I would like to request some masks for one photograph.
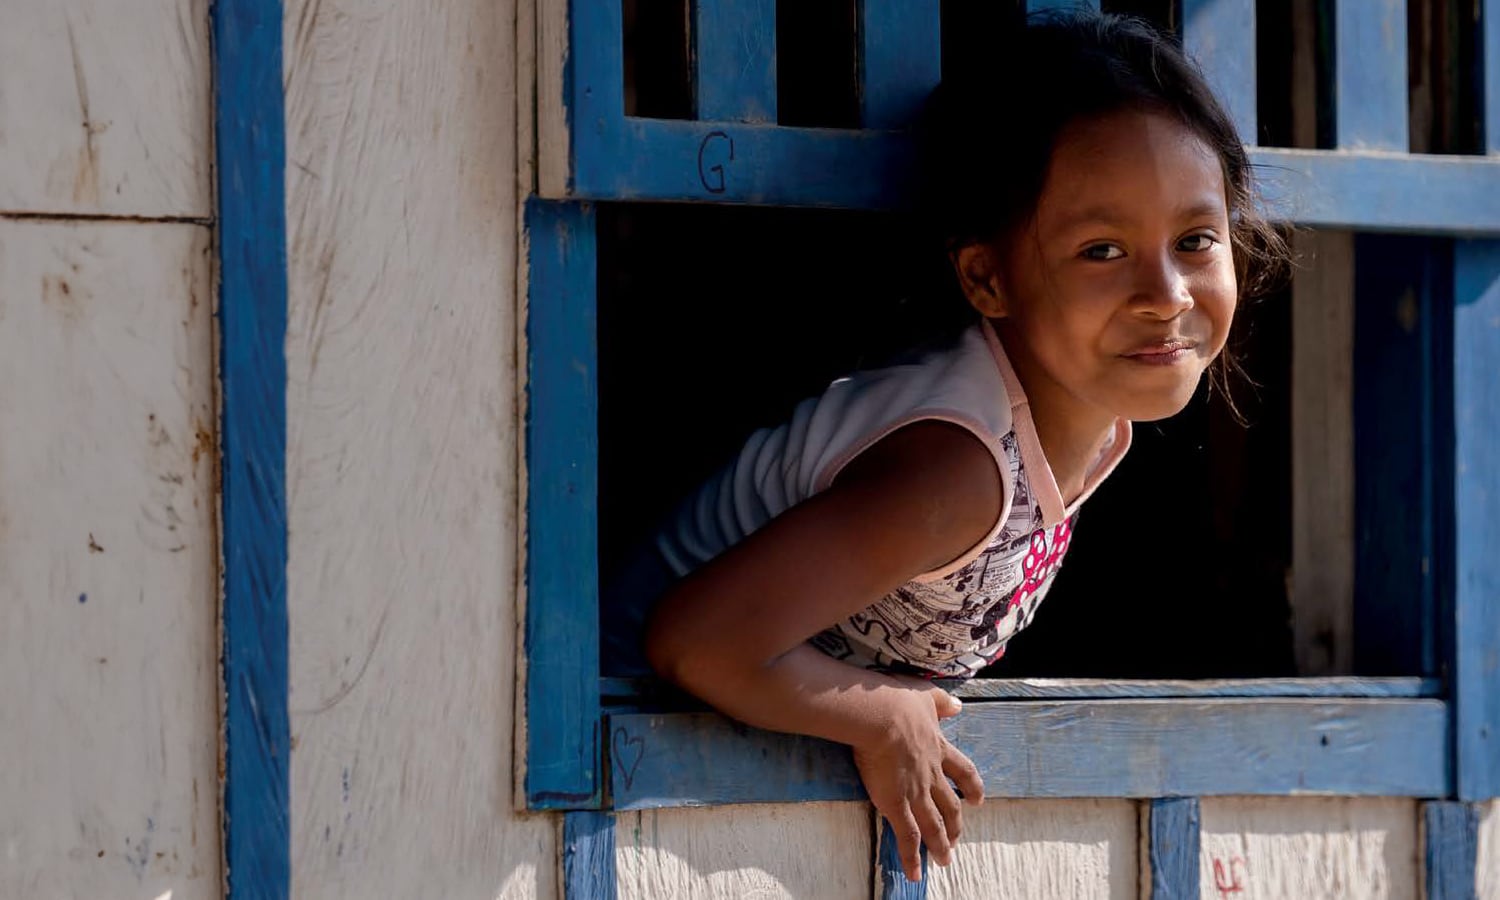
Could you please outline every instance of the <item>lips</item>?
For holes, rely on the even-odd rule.
[[[1152,365],[1169,365],[1185,360],[1193,355],[1193,351],[1197,345],[1197,341],[1183,338],[1176,338],[1143,344],[1121,355],[1135,362]]]

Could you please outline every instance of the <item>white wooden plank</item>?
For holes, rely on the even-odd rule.
[[[1480,822],[1476,868],[1477,895],[1480,900],[1500,900],[1500,800],[1493,800],[1484,804]]]
[[[1264,798],[1205,798],[1202,802],[1201,894],[1205,899],[1224,896],[1245,900],[1306,900],[1353,897],[1373,900],[1416,900],[1419,894],[1417,801],[1404,799]]]
[[[1353,671],[1354,611],[1353,235],[1343,231],[1301,231],[1294,241],[1303,266],[1295,274],[1292,292],[1292,568],[1290,588],[1295,658],[1300,675],[1336,675]]]
[[[302,0],[286,6],[289,267],[288,402],[289,588],[293,895],[300,897],[552,897],[557,891],[555,820],[511,813],[516,513],[515,437],[516,5],[492,0],[387,3],[376,16],[354,0]]]
[[[155,897],[170,892],[176,900],[219,896],[217,568],[210,250],[210,232],[197,225],[0,223],[0,685],[0,897]]]
[[[1013,897],[1028,900],[1061,900],[1084,897],[1112,900],[1127,900],[1136,896],[1138,855],[1136,803],[1122,800],[1001,800],[965,808],[964,831],[949,867],[929,866],[927,879],[929,900],[958,900],[977,897]]]
[[[536,121],[538,192],[540,196],[557,199],[567,197],[571,175],[571,137],[565,93],[565,69],[569,46],[568,23],[568,0],[534,0],[537,37],[535,46],[536,60]]]
[[[204,217],[211,215],[211,84],[209,72],[208,0],[135,0],[129,4],[99,0],[5,4],[0,32],[0,212],[25,212]]]
[[[821,900],[865,900],[870,894],[872,863],[871,808],[863,803],[817,803],[813,804],[727,806],[703,809],[648,810],[618,816],[615,851],[619,900],[727,900],[750,897],[762,900],[817,897]]]

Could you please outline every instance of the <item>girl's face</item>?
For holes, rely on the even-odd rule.
[[[976,287],[975,264],[988,288],[969,298],[996,323],[1035,407],[1063,413],[1154,420],[1175,414],[1189,402],[1205,369],[1225,345],[1237,298],[1224,175],[1219,157],[1202,139],[1172,116],[1152,112],[1126,111],[1071,124],[1060,134],[1033,219],[983,259],[971,258],[969,273],[960,250],[960,276],[966,288]]]

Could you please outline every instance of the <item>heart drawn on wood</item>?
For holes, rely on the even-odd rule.
[[[611,756],[627,791],[631,789],[635,775],[644,755],[645,745],[644,738],[631,736],[625,727],[616,727],[611,736]]]

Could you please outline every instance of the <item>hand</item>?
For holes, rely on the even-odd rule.
[[[892,825],[902,866],[909,881],[921,880],[920,844],[925,842],[936,864],[947,866],[951,860],[951,850],[962,831],[960,791],[964,801],[977,805],[983,801],[983,784],[975,765],[949,742],[939,729],[938,720],[959,714],[961,703],[946,691],[920,679],[901,678],[909,690],[902,691],[885,733],[875,740],[854,747],[854,762],[873,805]]]

